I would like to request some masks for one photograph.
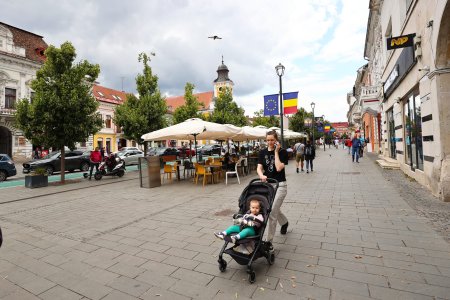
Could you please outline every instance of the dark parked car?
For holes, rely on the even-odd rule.
[[[16,175],[16,170],[14,162],[11,159],[8,155],[4,154],[0,154],[0,182],[6,180],[7,177],[10,177]]]
[[[206,145],[201,148],[201,151],[203,155],[214,155],[212,154],[220,155],[221,153],[221,146],[217,144],[212,144],[214,145]]]
[[[177,149],[172,147],[161,147],[156,149],[156,155],[159,156],[164,156],[173,155],[178,156],[179,154]]]
[[[30,161],[23,164],[23,173],[29,173],[37,168],[44,168],[49,176],[50,175],[57,171],[60,171],[61,163],[61,155],[60,151],[56,151],[50,153],[46,156],[40,159]],[[71,172],[76,171],[74,170],[88,171],[90,166],[89,151],[84,152],[76,150],[72,151],[65,152],[65,169]]]

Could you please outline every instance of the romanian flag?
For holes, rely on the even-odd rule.
[[[298,92],[292,92],[288,93],[284,93],[283,96],[284,102],[283,100],[284,112],[285,115],[290,114],[294,114],[297,112]]]

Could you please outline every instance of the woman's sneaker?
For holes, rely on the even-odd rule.
[[[289,224],[287,221],[285,224],[281,226],[280,233],[284,235],[287,233],[287,229]]]
[[[224,234],[221,232],[214,232],[214,235],[218,238],[223,240],[224,238]]]

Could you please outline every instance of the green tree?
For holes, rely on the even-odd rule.
[[[298,132],[306,132],[311,135],[311,127],[305,126],[305,119],[310,118],[312,123],[312,113],[308,113],[304,108],[300,108],[289,120],[289,129]]]
[[[261,125],[267,127],[267,128],[274,127],[279,127],[280,125],[280,118],[273,115],[271,116],[264,116],[264,110],[262,109],[254,113],[253,124],[251,125],[256,126]]]
[[[238,106],[236,102],[234,102],[231,90],[227,88],[221,92],[216,101],[214,110],[208,119],[212,122],[223,124],[232,124],[236,126],[243,126],[247,125],[247,119],[244,114],[244,109]]]
[[[195,87],[193,84],[188,82],[185,87],[185,95],[184,93],[185,104],[175,109],[174,113],[173,118],[175,124],[180,123],[190,118],[202,118],[202,114],[198,110],[204,105],[198,101],[197,97],[193,95],[193,91]]]
[[[152,74],[152,70],[149,64],[150,58],[144,53],[140,53],[138,59],[144,65],[143,74],[138,74],[136,77],[137,90],[139,94],[139,98],[133,95],[127,95],[127,100],[121,105],[116,107],[113,120],[116,125],[122,127],[125,138],[133,140],[140,144],[144,143],[140,136],[146,133],[161,129],[167,125],[167,121],[165,117],[167,110],[165,99],[161,94],[158,85],[158,77]],[[144,144],[146,154],[147,144]]]
[[[97,113],[98,103],[91,93],[91,88],[99,74],[101,68],[96,64],[90,64],[86,59],[75,64],[76,50],[70,42],[64,42],[59,49],[51,45],[45,50],[46,60],[41,69],[37,71],[36,78],[32,81],[31,86],[35,93],[32,104],[26,98],[18,102],[15,116],[16,126],[22,130],[26,138],[39,145],[61,149],[61,182],[65,183],[65,146],[74,150],[76,142],[83,142],[87,140],[88,136],[99,131],[102,126],[101,116]]]

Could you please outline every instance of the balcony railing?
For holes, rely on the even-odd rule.
[[[13,115],[16,111],[16,109],[15,109],[0,107],[0,115]]]

